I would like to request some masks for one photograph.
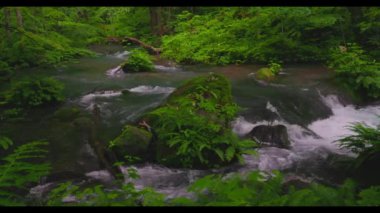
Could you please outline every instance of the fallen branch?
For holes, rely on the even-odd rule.
[[[154,54],[159,55],[161,53],[161,49],[160,48],[156,48],[141,41],[135,38],[131,37],[125,37],[124,43],[125,41],[133,43],[142,47],[148,50],[150,54]]]

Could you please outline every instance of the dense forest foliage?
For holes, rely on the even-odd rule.
[[[1,7],[0,15],[0,122],[7,122],[13,119],[24,119],[32,109],[58,105],[65,100],[62,91],[64,87],[62,83],[50,77],[22,77],[24,73],[40,67],[55,68],[84,56],[92,57],[98,54],[91,50],[91,45],[117,43],[128,47],[136,47],[121,67],[126,72],[153,71],[153,60],[157,55],[178,64],[187,65],[201,64],[206,65],[259,64],[265,66],[258,73],[258,78],[270,82],[287,64],[302,63],[319,63],[328,66],[334,76],[333,82],[361,101],[377,101],[380,97],[380,63],[375,60],[380,60],[380,7],[374,7],[157,7]],[[116,183],[112,191],[100,185],[80,188],[69,182],[55,188],[46,200],[36,203],[23,197],[31,186],[49,173],[49,164],[42,161],[46,153],[47,141],[36,141],[18,146],[13,150],[13,141],[0,133],[0,145],[3,149],[0,165],[0,205],[135,205],[139,206],[162,205],[380,205],[380,186],[357,186],[353,180],[347,180],[343,185],[336,187],[313,184],[304,188],[284,187],[281,173],[268,174],[253,172],[246,175],[234,175],[226,179],[216,175],[207,176],[193,183],[188,190],[195,194],[193,199],[183,198],[168,199],[152,189],[137,190],[132,183]],[[195,86],[187,85],[170,97],[165,105],[146,114],[158,133],[160,143],[168,143],[167,152],[157,154],[157,163],[184,168],[218,168],[230,162],[243,162],[241,154],[253,152],[244,149],[257,146],[251,142],[239,139],[232,132],[229,124],[235,117],[239,107],[232,101],[230,85],[227,80],[217,75],[211,75],[206,78],[193,79]],[[342,139],[339,144],[359,155],[353,167],[359,167],[364,160],[379,154],[379,129],[358,124],[351,127],[355,134]],[[129,125],[119,137],[110,142],[111,147],[128,137],[135,138],[133,127]],[[75,196],[75,202],[62,202],[69,195]],[[128,172],[132,180],[139,177],[133,169]],[[140,137],[153,137],[141,131]],[[205,150],[213,156],[208,158],[203,154]],[[139,41],[141,45],[131,42],[130,38]],[[178,147],[176,151],[170,149]]]
[[[1,19],[2,27],[0,32],[2,36],[1,49],[0,79],[7,79],[14,69],[37,66],[56,66],[67,60],[80,56],[92,54],[86,47],[92,44],[116,41],[120,41],[127,37],[137,38],[153,46],[162,47],[162,55],[179,63],[233,64],[250,63],[268,63],[273,61],[283,63],[306,62],[315,62],[330,63],[346,86],[355,92],[370,91],[369,98],[376,98],[379,94],[379,84],[378,63],[373,61],[379,58],[379,20],[380,13],[378,8],[336,7],[269,7],[235,8],[211,7],[204,8],[168,7],[150,7],[124,8],[120,7],[62,8],[21,8],[2,8]],[[356,57],[354,61],[351,57]]]

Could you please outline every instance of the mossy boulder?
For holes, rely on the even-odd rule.
[[[128,73],[145,72],[153,71],[154,67],[151,56],[145,51],[144,50],[136,49],[137,50],[133,50],[124,63],[121,64],[121,68],[124,72]]]
[[[213,168],[223,166],[241,160],[241,155],[243,151],[242,146],[251,146],[255,143],[251,141],[240,141],[237,136],[232,133],[230,126],[230,122],[234,117],[238,109],[237,105],[233,101],[231,93],[231,86],[228,79],[221,75],[211,73],[207,75],[194,78],[175,90],[168,98],[165,104],[146,114],[139,121],[145,121],[150,125],[157,135],[157,139],[154,141],[155,147],[152,153],[156,162],[173,167],[197,168],[201,169],[206,168]]]
[[[133,157],[137,157],[141,159],[145,158],[147,153],[149,144],[152,138],[152,134],[147,130],[130,125],[126,125],[126,126],[120,135],[112,141],[110,143],[110,148],[115,151],[115,153],[120,160],[126,160],[123,158],[127,155]]]
[[[256,75],[257,79],[267,81],[272,81],[274,79],[275,75],[275,73],[269,68],[268,68],[264,67],[266,68],[262,68],[257,71]]]

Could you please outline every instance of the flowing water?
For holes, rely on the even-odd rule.
[[[186,187],[198,178],[211,173],[247,172],[259,169],[264,171],[281,170],[291,174],[332,183],[338,183],[344,177],[338,177],[330,167],[331,156],[355,157],[353,153],[339,148],[334,141],[351,133],[346,127],[355,122],[362,122],[374,127],[380,124],[380,105],[355,106],[332,86],[328,84],[329,71],[321,65],[287,65],[275,82],[269,84],[255,80],[253,73],[261,67],[254,65],[233,65],[221,67],[211,66],[187,66],[179,67],[173,66],[155,65],[155,73],[124,74],[118,65],[128,56],[128,51],[119,51],[112,54],[102,54],[95,58],[84,58],[59,70],[51,70],[50,74],[64,83],[66,87],[65,94],[68,98],[64,107],[75,106],[91,115],[97,106],[102,127],[97,131],[104,144],[119,134],[125,124],[133,122],[143,113],[160,105],[171,92],[187,79],[212,72],[220,73],[228,77],[232,84],[233,97],[242,110],[232,124],[234,132],[243,138],[255,126],[265,124],[282,124],[286,126],[291,144],[290,150],[273,147],[260,148],[255,156],[244,156],[246,165],[233,165],[222,169],[206,170],[172,169],[160,165],[146,164],[134,166],[142,178],[134,181],[139,189],[148,185],[172,197],[186,194]],[[55,110],[45,111],[36,113],[28,122],[11,124],[1,126],[6,129],[23,129],[23,136],[17,135],[16,131],[8,130],[9,135],[14,135],[16,141],[27,141],[44,138],[51,140],[50,157],[54,173],[66,172],[81,173],[88,177],[108,183],[112,178],[97,159],[86,136],[79,131],[69,131],[65,128],[73,128],[72,124],[64,124],[45,121]],[[33,189],[35,193],[44,189],[50,182]],[[48,135],[63,135],[57,138]],[[122,168],[124,172],[128,168]]]

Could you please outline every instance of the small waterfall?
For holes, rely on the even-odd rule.
[[[333,141],[339,139],[340,137],[348,135],[352,133],[347,127],[355,123],[360,122],[372,127],[377,127],[380,123],[380,118],[378,117],[380,114],[380,106],[369,106],[361,108],[357,108],[353,105],[343,106],[336,95],[329,95],[327,96],[321,96],[321,98],[325,104],[329,106],[333,110],[333,115],[326,119],[318,120],[309,125],[308,128],[312,130],[319,135],[328,140]]]

